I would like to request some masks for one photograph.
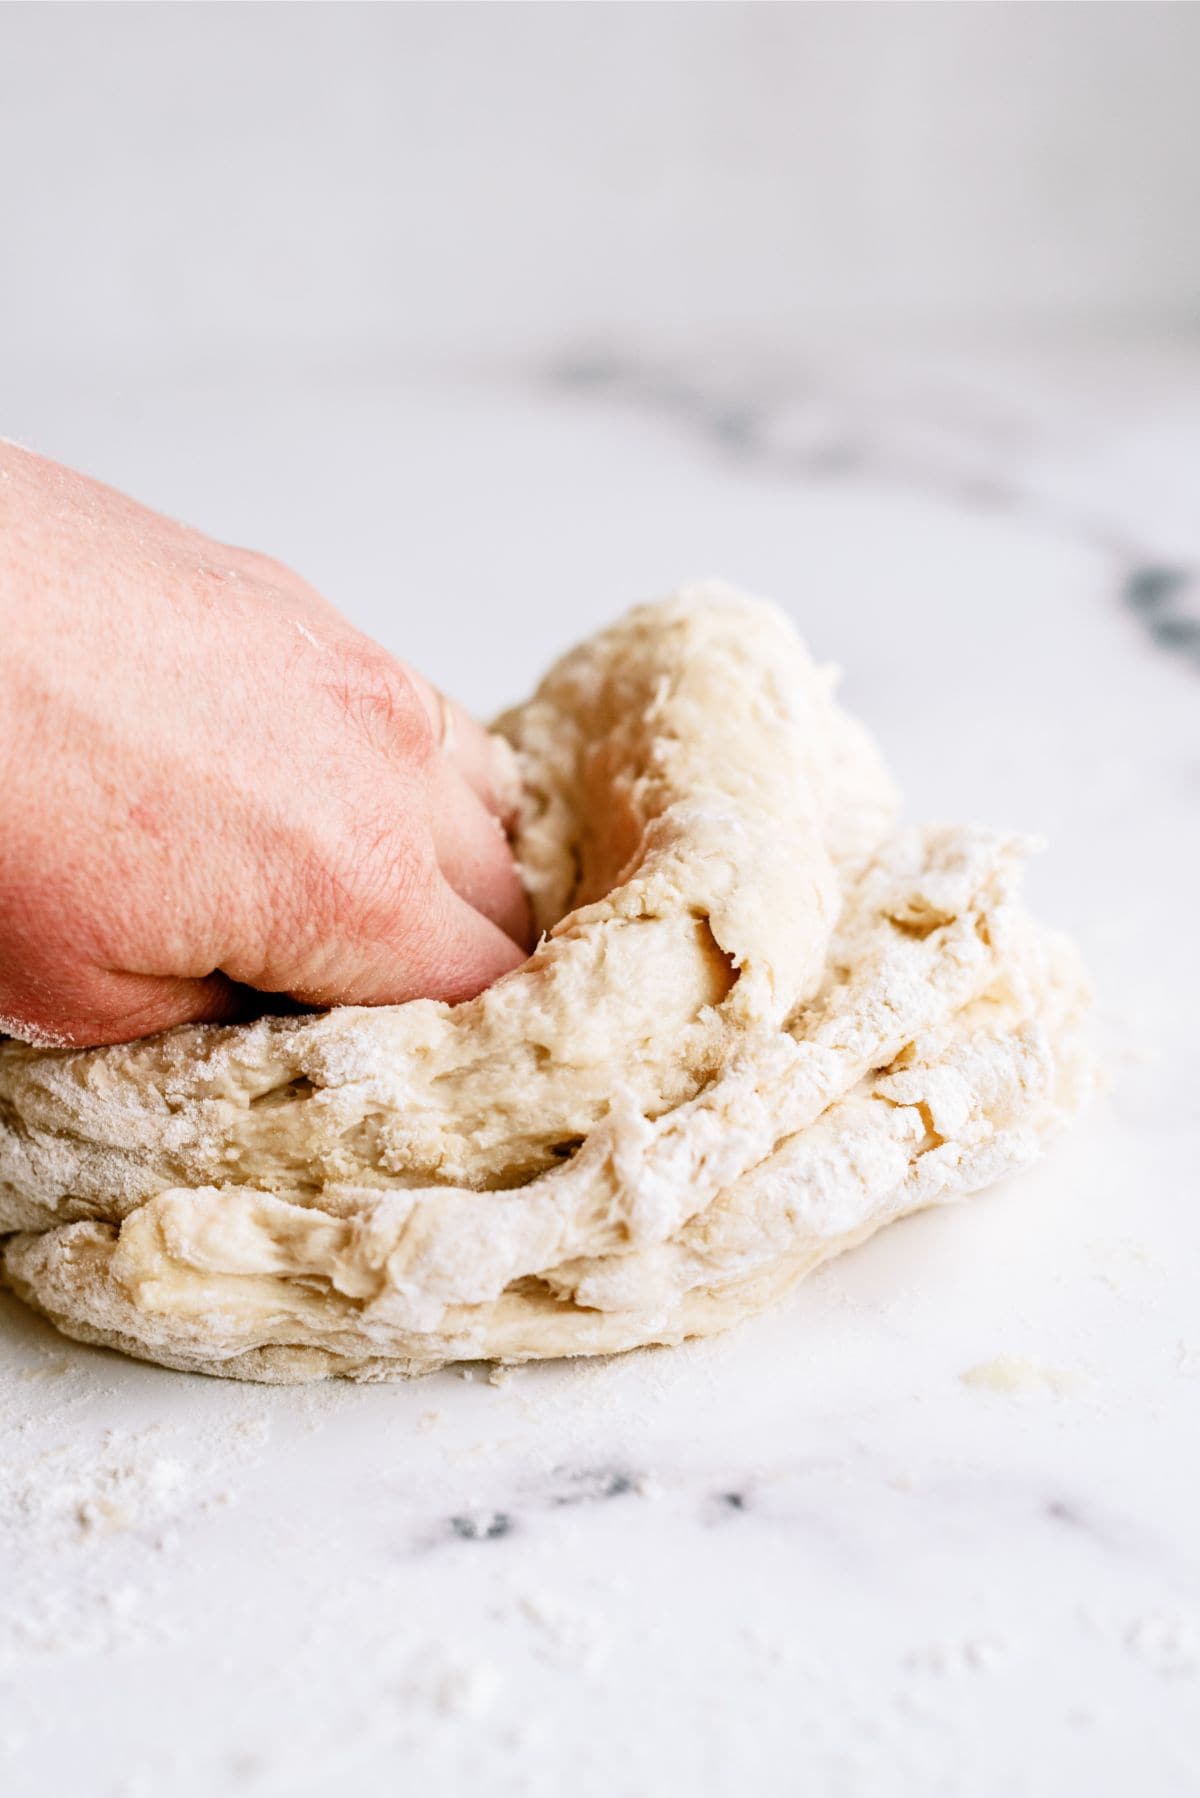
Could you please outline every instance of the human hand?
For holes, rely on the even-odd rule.
[[[185,1021],[228,1020],[258,1010],[247,987],[317,1006],[471,996],[523,960],[530,919],[502,827],[515,784],[504,746],[352,626],[297,576],[264,556],[215,543],[103,486],[16,447],[0,444],[0,698],[0,1029],[31,1041],[80,1045],[127,1040]]]

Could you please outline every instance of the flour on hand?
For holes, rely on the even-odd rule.
[[[175,1030],[139,1043],[87,1051],[0,1046],[0,1228],[6,1281],[68,1334],[181,1368],[270,1381],[416,1374],[456,1360],[599,1354],[716,1331],[760,1308],[811,1268],[901,1215],[981,1187],[1028,1161],[1084,1096],[1089,1071],[1080,1028],[1086,989],[1071,946],[1032,923],[1015,894],[1027,844],[977,827],[896,830],[892,785],[868,736],[834,702],[830,675],[814,665],[780,611],[707,583],[630,615],[556,664],[531,700],[496,725],[517,753],[524,788],[513,846],[544,938],[526,965],[459,1007],[430,1001]]]

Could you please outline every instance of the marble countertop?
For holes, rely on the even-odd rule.
[[[1200,346],[1120,344],[946,353],[654,356],[607,345],[524,368],[169,371],[66,379],[28,370],[6,390],[4,430],[218,533],[291,559],[361,624],[484,713],[519,695],[550,654],[636,599],[711,572],[781,599],[881,740],[917,817],[975,818],[1044,834],[1034,903],[1080,938],[1095,979],[1104,1089],[1079,1127],[1036,1170],[954,1208],[905,1221],[816,1275],[771,1314],[719,1340],[602,1363],[446,1374],[408,1385],[270,1390],[175,1375],[65,1342],[6,1297],[0,1304],[0,1788],[10,1798],[76,1790],[94,1798],[302,1798],[334,1790],[372,1798],[408,1791],[633,1798],[763,1791],[892,1798],[1194,1792],[1200,1782],[1200,1206],[1192,1033],[1200,994],[1195,917],[1200,874]]]

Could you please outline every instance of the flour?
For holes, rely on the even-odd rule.
[[[218,1431],[199,1434],[154,1426],[138,1430],[90,1428],[80,1416],[58,1419],[28,1392],[33,1409],[9,1424],[10,1436],[32,1434],[49,1445],[18,1457],[9,1450],[0,1462],[0,1562],[6,1570],[0,1596],[0,1676],[33,1659],[83,1658],[147,1644],[154,1632],[145,1619],[165,1561],[178,1551],[182,1531],[231,1502],[230,1478],[265,1446],[271,1432],[265,1418],[237,1418]],[[30,1390],[29,1374],[63,1378],[51,1367],[27,1369],[17,1383]]]
[[[188,1502],[189,1472],[182,1461],[170,1451],[160,1431],[137,1432],[105,1431],[97,1446],[84,1449],[70,1443],[46,1452],[19,1472],[0,1470],[0,1529],[40,1546],[64,1546],[90,1537],[124,1531],[143,1531],[170,1521]]]

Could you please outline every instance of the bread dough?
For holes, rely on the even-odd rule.
[[[1028,1161],[1085,1090],[1084,984],[1069,944],[1032,924],[1015,895],[1026,842],[977,828],[895,829],[893,787],[867,734],[834,703],[831,675],[813,664],[782,612],[711,583],[630,615],[556,664],[531,700],[498,721],[519,760],[524,790],[513,844],[544,936],[528,963],[465,1005],[430,1002],[174,1030],[131,1045],[86,1051],[0,1046],[0,1225],[6,1281],[68,1334],[177,1367],[269,1381],[413,1374],[461,1359],[600,1354],[715,1331],[758,1309],[808,1270],[896,1217],[982,1186]]]

